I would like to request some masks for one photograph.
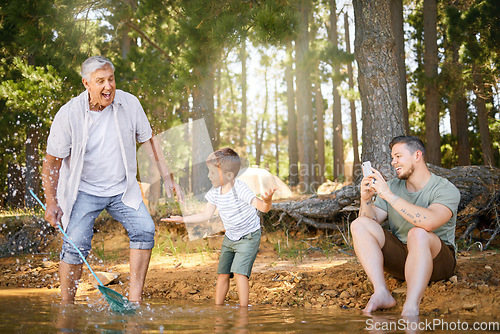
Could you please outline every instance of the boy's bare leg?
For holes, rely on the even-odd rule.
[[[405,276],[407,283],[407,298],[402,311],[402,316],[415,316],[419,314],[419,306],[427,285],[432,274],[433,266],[433,258],[438,254],[441,249],[441,242],[438,236],[421,228],[412,228],[408,234],[408,254],[405,266]]]
[[[150,260],[151,254],[152,249],[130,249],[130,289],[129,298],[130,302],[134,302],[139,303],[142,301],[142,294],[146,276]]]
[[[229,289],[229,285],[230,275],[228,274],[218,274],[216,287],[215,302],[216,305],[221,305],[223,304]]]
[[[355,252],[367,275],[374,287],[374,292],[363,311],[369,313],[378,309],[390,308],[396,305],[396,301],[392,296],[386,285],[383,268],[383,255],[381,250],[385,243],[385,236],[382,227],[375,221],[366,217],[360,217],[351,224],[351,231],[353,238]]]
[[[237,274],[235,273],[234,275],[236,282],[238,293],[239,298],[240,306],[245,307],[247,307],[249,302],[249,281],[247,276],[245,275]]]
[[[81,277],[82,271],[82,266],[80,263],[79,265],[69,264],[63,261],[60,261],[59,273],[60,275],[61,300],[61,304],[65,305],[74,303],[75,297],[77,290],[78,285],[78,281]]]

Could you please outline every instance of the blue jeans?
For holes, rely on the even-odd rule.
[[[66,229],[67,234],[80,250],[86,258],[91,250],[91,243],[93,236],[93,229],[95,220],[103,210],[106,210],[113,218],[122,223],[123,227],[127,230],[130,241],[130,249],[152,249],[154,246],[155,225],[143,201],[138,210],[136,210],[124,204],[121,199],[122,194],[110,197],[101,197],[92,195],[79,191],[78,195],[72,210],[69,223]],[[65,237],[63,243],[60,259],[69,264],[82,264],[83,261],[76,250]]]

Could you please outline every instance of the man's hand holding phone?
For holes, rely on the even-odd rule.
[[[365,178],[371,176],[369,175],[373,174],[371,163],[370,161],[366,161],[362,163],[362,167],[363,175]],[[373,179],[373,183],[377,182],[375,181],[377,180]]]
[[[366,161],[362,163],[363,178],[361,182],[361,200],[365,202],[371,201],[372,198],[375,194],[375,190],[372,186],[374,182],[374,178],[372,176],[373,172],[370,161]]]
[[[370,161],[366,161],[362,163],[363,175],[364,175],[361,186],[362,199],[368,199],[372,197],[375,193],[381,194],[388,191],[390,192],[388,186],[380,172],[371,167]]]

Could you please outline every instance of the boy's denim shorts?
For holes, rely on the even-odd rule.
[[[74,205],[71,214],[70,220],[65,232],[77,246],[86,258],[91,250],[91,243],[93,236],[93,229],[95,220],[103,210],[106,210],[113,218],[122,223],[127,232],[130,239],[130,249],[152,249],[154,246],[155,225],[143,201],[137,211],[121,202],[122,194],[109,197],[101,197],[92,195],[79,191]],[[60,256],[61,260],[69,264],[81,264],[84,262],[74,248],[64,236],[63,244]]]
[[[231,241],[226,235],[224,238],[221,250],[221,254],[219,262],[217,274],[230,274],[231,276],[235,273],[250,277],[252,269],[252,267],[257,255],[261,238],[261,229],[241,237],[243,238],[237,241]]]

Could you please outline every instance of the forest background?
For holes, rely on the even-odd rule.
[[[411,134],[420,137],[428,148],[428,163],[446,168],[471,165],[500,166],[499,66],[500,62],[500,4],[493,0],[398,1],[282,0],[211,1],[207,0],[98,0],[12,0],[0,2],[0,148],[0,197],[2,209],[36,206],[26,189],[32,188],[40,194],[40,167],[51,122],[59,107],[83,91],[79,66],[89,56],[101,54],[111,59],[116,67],[117,87],[138,96],[156,133],[203,118],[214,148],[232,146],[253,165],[268,169],[300,193],[314,193],[326,179],[342,182],[357,179],[361,160],[370,160],[390,178],[390,154],[387,144],[394,135]],[[205,171],[194,168],[187,171],[185,185],[194,194],[208,187]],[[196,135],[197,129],[187,127],[186,141]]]

